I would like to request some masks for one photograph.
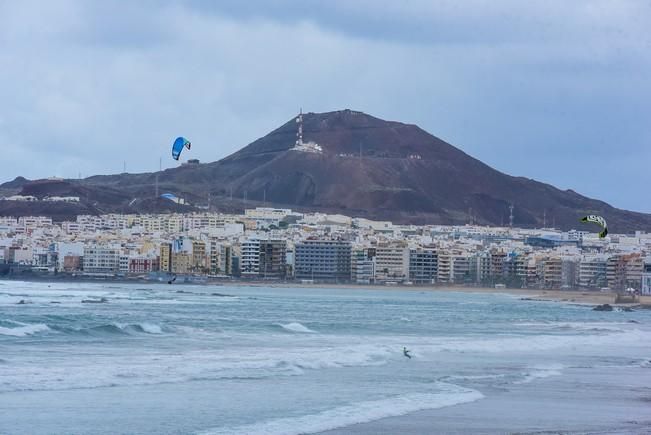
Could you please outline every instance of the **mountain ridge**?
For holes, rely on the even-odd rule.
[[[563,229],[580,228],[579,216],[591,213],[604,215],[614,231],[651,230],[651,215],[617,209],[604,202],[525,177],[508,175],[495,169],[415,125],[385,120],[347,109],[339,111],[302,114],[302,143],[311,145],[296,150],[298,124],[295,117],[246,146],[218,161],[193,165],[189,164],[154,173],[99,175],[80,180],[65,180],[72,186],[81,186],[87,190],[88,199],[101,209],[139,212],[137,201],[129,207],[124,206],[135,199],[153,198],[157,182],[160,193],[169,191],[185,198],[192,204],[206,205],[209,199],[214,210],[231,210],[263,204],[354,215],[403,223],[462,224],[472,222],[489,225],[508,224],[509,205],[514,204],[515,225],[525,227],[541,227],[546,219]],[[19,181],[13,191],[30,192],[32,182]],[[117,193],[119,197],[107,200],[101,198]],[[7,211],[0,204],[0,215]],[[157,210],[151,203],[147,210]],[[3,183],[0,190],[8,190]]]

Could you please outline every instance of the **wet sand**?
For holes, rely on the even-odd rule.
[[[506,294],[520,297],[524,300],[545,301],[563,302],[592,305],[609,304],[615,304],[616,293],[611,291],[605,292],[599,291],[543,289],[522,289],[456,286],[402,286],[339,284],[318,283],[312,284],[286,283],[239,282],[227,284],[237,286],[241,285],[245,286],[311,288],[325,288],[359,290],[379,290],[402,291],[431,292],[489,293],[494,294]],[[638,302],[620,305],[651,305],[651,296],[640,296]]]

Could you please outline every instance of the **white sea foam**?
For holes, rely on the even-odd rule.
[[[516,381],[515,380],[514,384],[524,384],[529,383],[538,379],[541,379],[553,376],[560,376],[564,367],[562,364],[553,363],[555,364],[543,365],[536,365],[531,367],[527,372],[522,380]]]
[[[163,332],[161,327],[159,325],[148,323],[141,323],[138,325],[140,325],[144,332],[151,334],[160,334]]]
[[[571,330],[582,331],[605,332],[622,332],[626,330],[622,327],[630,326],[630,323],[620,322],[522,322],[515,325],[520,326],[539,328],[542,328],[554,330]]]
[[[221,349],[188,351],[181,353],[132,353],[126,354],[89,356],[80,361],[73,359],[61,361],[54,365],[45,366],[34,363],[18,364],[3,368],[0,372],[0,391],[47,390],[61,390],[104,387],[123,385],[146,385],[184,382],[196,380],[237,379],[257,379],[270,377],[302,375],[306,370],[314,370],[362,366],[383,366],[391,356],[391,351],[382,347],[370,345],[320,348],[296,347],[291,348],[277,347],[266,348],[262,347],[238,348],[236,352],[225,352]],[[101,334],[114,334],[123,330],[116,325],[101,325]]]
[[[279,326],[286,330],[294,332],[307,333],[316,333],[316,331],[310,329],[300,323],[296,322],[290,322],[292,323],[284,324],[278,324],[278,327]]]
[[[489,374],[487,375],[452,375],[441,378],[441,380],[450,381],[465,381],[486,380],[491,380],[500,379],[506,377],[506,374]]]
[[[115,323],[115,326],[126,332],[130,332],[132,331],[145,333],[150,334],[163,334],[162,328],[158,325],[150,323],[146,323],[128,324]]]
[[[0,335],[19,337],[23,337],[45,331],[49,331],[50,329],[47,325],[43,324],[23,324],[25,325],[12,328],[0,327]]]
[[[631,330],[624,332],[613,332],[605,334],[557,335],[550,334],[531,336],[504,336],[500,338],[470,339],[443,338],[440,344],[434,344],[421,346],[419,353],[444,351],[455,352],[481,352],[492,353],[525,351],[530,352],[569,347],[597,345],[612,343],[633,343],[647,339],[648,333],[638,330]]]
[[[93,330],[104,330],[108,332],[115,331],[114,327],[118,328],[120,331],[127,333],[137,333],[158,334],[162,334],[163,332],[162,328],[159,325],[145,322],[141,323],[130,324],[118,323],[117,322],[111,325],[104,325],[88,329]]]
[[[436,409],[475,401],[485,397],[479,391],[449,385],[445,390],[438,393],[417,393],[391,397],[377,400],[358,402],[311,414],[295,417],[280,418],[242,426],[211,429],[201,433],[205,435],[240,434],[281,435],[302,434],[320,432],[378,420],[383,418],[399,416],[426,409]]]

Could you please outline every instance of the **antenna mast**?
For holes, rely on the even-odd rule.
[[[303,144],[303,123],[302,108],[300,108],[300,111],[298,117],[297,116],[296,121],[298,124],[298,128],[297,135],[296,146],[302,146]]]

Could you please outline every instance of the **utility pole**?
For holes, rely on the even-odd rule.
[[[514,215],[513,214],[514,205],[511,203],[509,207],[510,212],[509,219],[509,225],[511,229],[513,226]]]

